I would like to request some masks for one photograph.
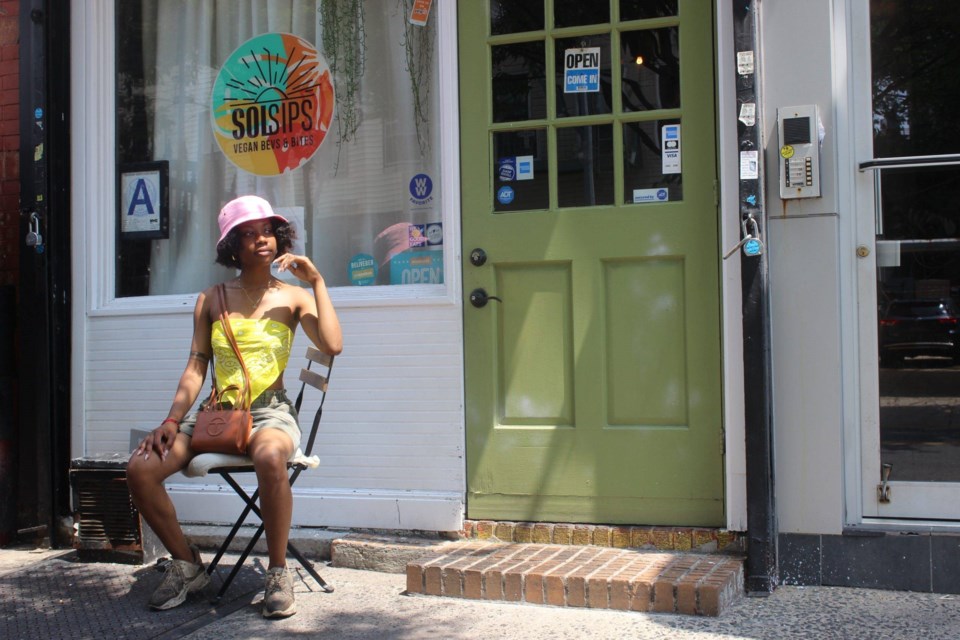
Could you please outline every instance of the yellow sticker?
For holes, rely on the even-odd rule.
[[[788,159],[793,157],[795,151],[792,145],[784,145],[780,150],[780,154],[783,158]]]

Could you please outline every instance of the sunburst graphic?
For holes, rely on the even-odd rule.
[[[227,86],[238,91],[248,97],[231,100],[230,106],[235,107],[308,98],[320,84],[315,80],[317,64],[316,60],[299,48],[292,50],[286,59],[282,59],[280,54],[264,48],[262,54],[258,54],[251,50],[248,56],[241,57],[241,63],[252,73],[243,81],[232,78],[226,82]],[[290,61],[295,59],[296,63],[290,69]]]
[[[312,156],[326,136],[333,116],[334,96],[331,74],[325,60],[311,44],[293,34],[274,33],[257,36],[238,47],[221,68],[214,86],[212,98],[212,122],[215,138],[226,157],[240,168],[258,175],[276,175],[296,168]]]

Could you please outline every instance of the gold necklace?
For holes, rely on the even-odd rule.
[[[253,309],[257,309],[259,307],[260,303],[268,290],[272,289],[272,282],[266,286],[258,288],[257,290],[262,290],[262,292],[255,302],[246,289],[237,281],[237,287],[241,289],[245,296],[252,305]]]

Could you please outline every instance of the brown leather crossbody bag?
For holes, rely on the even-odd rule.
[[[220,318],[224,332],[235,353],[243,375],[243,387],[231,385],[218,392],[216,382],[215,369],[211,369],[212,381],[211,395],[197,416],[191,443],[192,450],[196,453],[216,453],[245,455],[252,429],[251,400],[251,392],[248,373],[234,335],[230,326],[225,299],[225,286],[221,283],[217,288],[219,302],[221,311]],[[224,407],[221,400],[226,391],[234,389],[239,392],[238,404]]]

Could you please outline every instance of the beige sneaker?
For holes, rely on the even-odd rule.
[[[283,618],[288,617],[296,613],[292,579],[285,567],[277,567],[268,569],[265,584],[265,593],[263,601],[262,614],[264,618]]]
[[[200,591],[208,585],[210,580],[200,559],[199,549],[192,547],[196,563],[180,560],[172,560],[168,566],[164,578],[151,597],[148,604],[151,609],[158,610],[167,610],[182,604],[190,593]]]

